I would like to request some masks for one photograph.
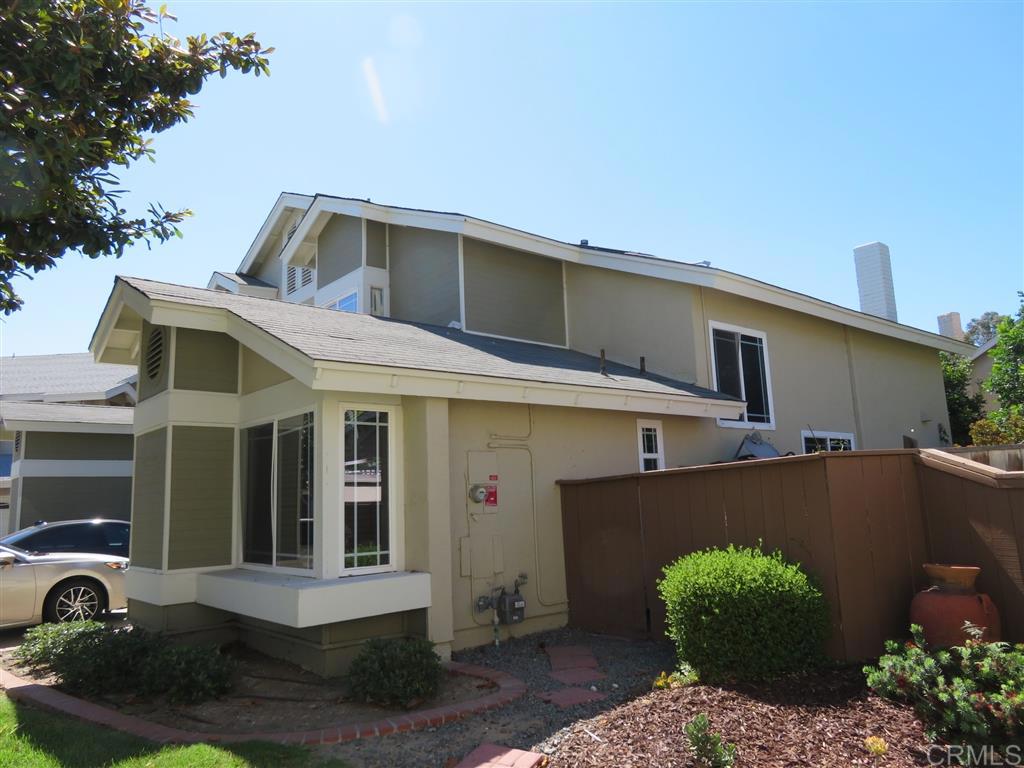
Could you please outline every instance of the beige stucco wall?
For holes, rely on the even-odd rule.
[[[393,318],[446,326],[451,322],[460,320],[459,278],[458,273],[458,235],[451,233],[390,225],[388,229],[390,268],[390,313]]]
[[[466,328],[473,331],[558,345],[565,344],[565,321],[562,265],[560,261],[464,237],[463,242],[463,276],[465,295]]]
[[[362,266],[363,257],[362,252],[363,246],[362,219],[338,214],[334,214],[320,233],[317,243],[317,256],[316,263],[318,287],[323,287]]]

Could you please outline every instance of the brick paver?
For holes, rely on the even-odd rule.
[[[597,669],[599,665],[590,648],[583,646],[549,646],[545,649],[553,671],[584,668]]]
[[[286,744],[331,744],[397,732],[435,727],[485,710],[503,706],[523,696],[527,690],[524,682],[506,673],[471,664],[448,662],[446,668],[457,673],[488,680],[498,686],[497,691],[486,696],[461,703],[417,711],[383,720],[301,732],[269,733],[202,733],[164,726],[68,695],[51,687],[21,678],[6,670],[0,669],[0,685],[11,699],[31,702],[45,708],[161,743],[227,743],[257,740]],[[518,768],[532,768],[533,763],[513,764]]]
[[[541,754],[509,748],[494,744],[486,743],[481,745],[457,764],[454,768],[543,768],[547,763],[547,758]]]
[[[589,668],[572,668],[549,672],[549,676],[566,685],[580,685],[595,682],[606,678],[605,674],[595,669]]]

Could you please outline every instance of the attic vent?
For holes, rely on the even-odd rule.
[[[296,292],[299,288],[303,288],[312,284],[314,279],[314,270],[302,267],[288,266],[286,274],[286,293],[289,295]]]
[[[297,269],[293,266],[288,266],[286,273],[286,292],[289,294],[294,293],[297,287]]]
[[[301,276],[301,284],[303,287],[307,286],[311,284],[313,280],[313,269],[300,268]]]
[[[145,356],[145,370],[147,377],[151,380],[156,380],[159,376],[163,365],[165,345],[165,329],[161,327],[153,329],[148,340]]]
[[[20,454],[21,449],[22,435],[22,431],[16,431],[14,438],[14,444],[13,451],[16,456]]]
[[[296,231],[298,226],[298,222],[296,222],[288,229],[286,237],[286,242],[290,240]]]

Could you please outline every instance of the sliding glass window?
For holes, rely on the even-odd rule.
[[[241,467],[243,562],[292,569],[309,570],[313,568],[314,526],[314,417],[311,412],[247,428],[242,431]]]

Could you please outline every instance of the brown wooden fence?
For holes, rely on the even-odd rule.
[[[682,555],[713,546],[762,544],[768,550],[780,549],[788,559],[799,562],[818,579],[832,609],[833,631],[828,650],[835,658],[855,660],[878,656],[884,639],[906,634],[910,599],[926,582],[921,566],[926,561],[977,563],[984,569],[979,586],[991,594],[1003,614],[1005,633],[1016,640],[1024,636],[1024,473],[1007,473],[933,451],[897,450],[821,454],[696,467],[591,480],[568,480],[560,482],[570,618],[571,625],[592,631],[629,636],[664,636],[664,609],[655,588],[663,567]]]

